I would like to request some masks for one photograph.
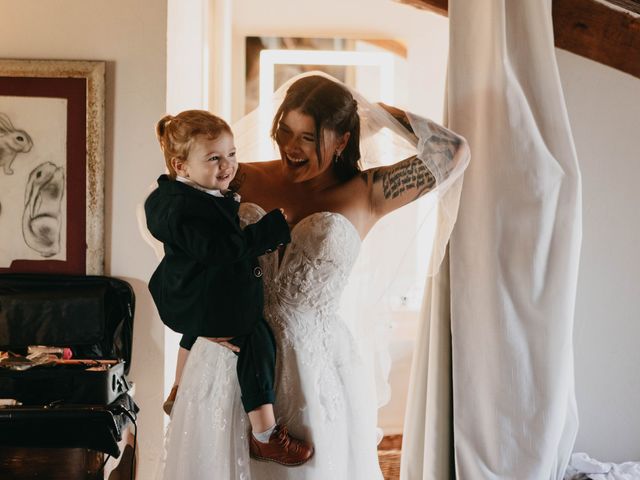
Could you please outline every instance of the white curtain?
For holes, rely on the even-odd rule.
[[[400,479],[405,480],[443,480],[454,478],[453,471],[452,426],[451,337],[450,326],[449,255],[446,254],[438,274],[427,281],[422,311],[423,318],[418,332],[410,380],[403,438]]]
[[[550,0],[449,0],[450,48],[447,110],[449,127],[469,140],[472,158],[464,180],[459,216],[450,243],[449,272],[443,271],[428,284],[424,325],[417,343],[405,429],[401,478],[405,480],[457,478],[463,480],[498,479],[562,479],[578,429],[574,389],[572,331],[581,235],[580,176],[555,58]],[[452,343],[446,345],[449,327]]]

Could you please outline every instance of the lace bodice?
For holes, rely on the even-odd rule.
[[[277,251],[260,258],[264,270],[265,300],[265,313],[274,327],[286,320],[289,334],[311,334],[315,328],[324,329],[322,324],[335,317],[340,306],[340,298],[359,252],[361,241],[357,231],[351,222],[341,214],[329,212],[318,212],[305,217],[291,231],[292,242],[286,247],[280,259]],[[257,205],[248,203],[241,206],[240,215],[242,225],[255,222],[265,214],[264,210]],[[306,321],[304,325],[292,325],[291,317],[300,318],[299,313],[305,314]],[[308,314],[318,319],[318,323],[309,322]]]
[[[262,256],[260,260],[264,271],[265,317],[281,343],[298,353],[297,361],[314,373],[314,384],[319,393],[319,405],[323,421],[333,421],[344,404],[340,394],[343,389],[336,368],[344,368],[356,361],[357,353],[351,346],[352,337],[346,325],[338,314],[342,293],[347,283],[349,275],[359,253],[361,242],[358,232],[348,219],[341,214],[329,212],[316,212],[302,219],[291,231],[291,241],[280,258],[278,251]],[[266,213],[256,204],[243,204],[240,211],[241,224],[258,220]],[[298,382],[298,372],[286,370],[281,373],[280,384],[286,389],[293,389]],[[279,410],[289,422],[305,424],[298,417],[299,412],[295,408],[291,411]],[[286,350],[279,349],[281,359]]]
[[[359,252],[361,241],[357,231],[348,219],[341,214],[329,212],[317,212],[306,217],[295,226],[291,233],[291,240],[280,260],[277,252],[265,256],[261,259],[265,272],[265,290],[267,302],[275,300],[273,296],[290,307],[300,310],[313,310],[326,314],[335,313],[339,306],[340,295],[346,284],[350,272]],[[266,213],[256,204],[243,204],[240,211],[242,224],[255,222]]]

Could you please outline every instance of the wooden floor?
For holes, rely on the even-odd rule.
[[[380,465],[385,480],[398,480],[400,471],[400,458],[402,442],[402,435],[393,435],[391,436],[385,436],[378,446],[378,453]]]

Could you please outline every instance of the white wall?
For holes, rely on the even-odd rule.
[[[583,240],[575,319],[575,354],[576,390],[580,419],[580,426],[575,451],[583,451],[595,458],[608,461],[640,461],[640,312],[640,189],[637,184],[640,174],[640,80],[607,67],[557,49],[558,62],[583,180]]]
[[[130,281],[134,287],[137,298],[131,378],[136,384],[136,401],[142,409],[139,418],[140,469],[138,478],[151,480],[154,457],[160,450],[164,415],[161,410],[163,374],[163,329],[147,292],[146,282],[157,262],[151,251],[143,242],[138,232],[135,215],[136,205],[141,202],[155,175],[162,171],[161,159],[153,130],[155,123],[165,111],[166,81],[166,2],[154,0],[114,0],[107,2],[92,0],[0,0],[0,14],[3,26],[0,30],[0,57],[27,59],[74,59],[107,61],[106,80],[106,215],[105,219],[106,273]]]

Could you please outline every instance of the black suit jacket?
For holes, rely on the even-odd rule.
[[[149,231],[165,245],[165,256],[150,279],[149,288],[163,322],[173,330],[191,336],[210,336],[215,337],[236,336],[250,333],[263,314],[263,285],[257,257],[290,241],[289,227],[279,209],[268,213],[258,222],[241,230],[237,214],[239,205],[235,200],[213,196],[163,175],[158,180],[158,188],[151,193],[144,204]]]

